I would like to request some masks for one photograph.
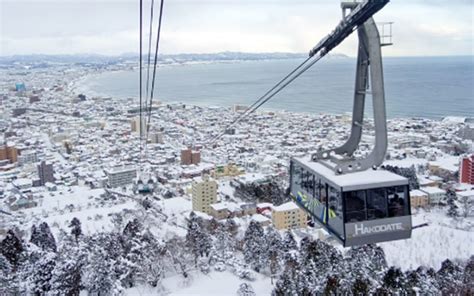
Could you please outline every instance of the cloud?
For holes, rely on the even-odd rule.
[[[162,49],[164,53],[235,51],[258,52],[286,51],[291,52],[306,52],[335,27],[340,20],[341,12],[337,1],[329,0],[175,0],[166,2],[163,29]],[[0,0],[0,55],[7,55],[21,53],[85,53],[118,54],[125,52],[138,52],[138,9],[136,0],[103,0],[91,1],[67,0],[55,1],[33,0]],[[473,5],[471,0],[442,1],[438,0],[413,0],[409,1],[393,1],[376,16],[376,21],[394,21],[394,35],[395,45],[384,49],[385,55],[458,55],[473,54]],[[335,50],[352,56],[356,54],[356,39],[354,35]],[[147,10],[150,2],[144,1]]]

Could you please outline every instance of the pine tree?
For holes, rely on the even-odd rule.
[[[406,272],[406,280],[407,292],[411,294],[415,294],[420,293],[430,295],[436,295],[440,293],[437,285],[436,278],[436,274],[434,270],[429,270],[424,267],[420,267],[415,270]]]
[[[198,257],[209,256],[212,245],[211,237],[206,231],[204,227],[202,227],[202,223],[201,219],[196,216],[192,211],[188,220],[188,231],[186,237],[186,245],[191,251],[194,256],[195,265],[197,266],[198,261]]]
[[[45,222],[44,222],[39,225],[39,228],[36,228],[33,224],[30,242],[41,248],[42,250],[56,252],[57,250],[56,242],[54,237],[50,230],[49,225]]]
[[[123,235],[128,237],[129,238],[133,237],[137,237],[141,232],[143,228],[141,224],[138,220],[139,219],[134,219],[130,221],[129,221],[125,227],[123,231]]]
[[[267,254],[268,256],[268,260],[270,268],[270,275],[273,284],[273,279],[276,275],[280,273],[281,269],[281,260],[283,255],[282,251],[283,245],[281,237],[278,231],[274,227],[269,227],[265,236],[266,243],[268,244]]]
[[[446,191],[446,195],[448,207],[447,215],[454,218],[459,216],[458,210],[458,206],[456,205],[456,201],[457,197],[455,191],[451,188],[450,188]]]
[[[237,295],[240,296],[255,296],[256,294],[253,289],[251,285],[246,283],[241,283],[237,292]]]
[[[229,259],[234,256],[235,244],[234,238],[231,235],[227,228],[223,226],[221,226],[216,230],[215,241],[214,245],[216,252],[217,260],[222,261],[228,260]]]
[[[6,237],[0,243],[0,252],[9,262],[12,266],[13,270],[17,270],[16,269],[20,260],[21,253],[25,250],[24,249],[20,239],[16,235],[12,230],[8,230]]]
[[[51,282],[51,289],[50,294],[56,296],[65,295],[78,296],[82,288],[81,284],[82,280],[82,275],[83,269],[87,262],[88,251],[85,248],[85,244],[76,242],[74,237],[65,233],[61,236],[58,256],[55,268],[52,275]]]
[[[474,295],[474,256],[471,256],[466,265],[464,270],[463,277],[463,285],[462,294],[465,295]]]
[[[100,295],[114,295],[119,294],[124,290],[121,286],[120,281],[115,277],[115,273],[110,271],[115,269],[116,265],[115,261],[107,255],[105,250],[96,250],[92,253],[88,264],[85,269],[85,276],[83,279],[84,286],[88,293]]]
[[[245,233],[244,238],[244,245],[243,250],[245,262],[250,264],[251,268],[258,272],[266,267],[267,263],[267,249],[265,240],[264,231],[261,225],[255,221],[251,221]]]
[[[393,293],[398,293],[396,294],[402,293],[402,294],[406,293],[405,286],[406,285],[405,281],[405,277],[402,271],[398,268],[392,266],[388,269],[383,278],[383,287],[387,289]]]
[[[463,274],[462,269],[452,261],[448,259],[443,261],[440,269],[436,275],[440,290],[443,295],[455,295],[459,294],[462,287]]]
[[[346,275],[351,275],[350,281],[360,280],[358,282],[368,282],[369,289],[376,287],[387,269],[387,265],[384,252],[382,248],[378,246],[369,244],[361,246],[353,247],[346,252],[346,262],[348,270],[347,269]]]
[[[16,272],[13,271],[13,268],[9,261],[4,256],[0,254],[0,295],[15,295],[19,292],[18,289],[18,284],[16,276],[17,276]]]
[[[51,289],[51,281],[54,269],[56,264],[57,254],[53,252],[38,250],[40,251],[33,251],[29,257],[30,257],[28,264],[29,271],[27,274],[28,287],[31,293],[38,295],[44,295],[48,293]]]
[[[74,237],[77,243],[79,236],[82,235],[81,223],[79,219],[75,217],[70,221],[69,228],[71,229],[71,233]]]
[[[291,230],[287,230],[284,235],[283,242],[283,250],[285,253],[292,250],[296,250],[298,247],[295,239],[293,234]]]

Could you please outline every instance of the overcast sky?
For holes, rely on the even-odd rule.
[[[225,51],[264,52],[306,52],[333,29],[341,19],[340,0],[166,0],[165,5],[161,48],[163,53],[203,53]],[[94,53],[112,55],[138,51],[138,0],[58,0],[54,1],[34,0],[0,0],[0,55],[41,53],[52,54]],[[394,21],[394,46],[384,49],[384,55],[402,56],[473,55],[473,28],[474,0],[392,0],[375,18],[377,22]],[[356,56],[354,35],[337,48],[335,52]],[[144,0],[146,17],[148,18],[150,0]]]

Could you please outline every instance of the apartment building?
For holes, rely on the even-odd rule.
[[[215,204],[217,201],[217,182],[213,179],[207,175],[203,175],[205,176],[194,178],[192,185],[192,207],[193,211],[199,211],[204,213],[211,214],[211,204]]]
[[[462,158],[460,166],[460,183],[465,183],[469,184],[474,185],[474,154],[471,155],[463,158]]]
[[[410,192],[410,202],[411,206],[413,209],[423,207],[425,207],[429,205],[429,198],[428,194],[420,190],[413,190],[411,191]]]
[[[111,168],[105,171],[107,175],[108,179],[108,186],[112,187],[112,188],[124,186],[129,185],[127,184],[132,184],[136,178],[137,174],[136,168],[133,166],[120,166],[122,167],[117,167]]]
[[[293,202],[288,202],[286,203],[272,208],[272,222],[275,228],[280,230],[283,229],[304,228],[307,224],[307,214],[301,209]]]
[[[37,165],[38,174],[40,182],[39,186],[44,186],[47,182],[51,182],[51,183],[55,182],[53,165],[51,163],[47,163],[43,160],[41,163]]]
[[[441,189],[437,187],[423,187],[419,189],[424,192],[428,195],[429,199],[429,202],[431,205],[438,204],[444,200],[446,196],[446,191]]]

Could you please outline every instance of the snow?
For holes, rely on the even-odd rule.
[[[447,192],[437,187],[429,186],[427,187],[422,187],[420,190],[430,195],[435,194],[444,194]]]
[[[296,210],[300,208],[293,202],[291,201],[286,203],[285,203],[279,206],[274,206],[273,209],[275,211],[287,211]]]
[[[269,295],[273,288],[270,278],[257,273],[257,279],[252,282],[241,280],[229,271],[219,272],[213,271],[208,274],[204,274],[196,272],[190,272],[190,279],[184,279],[181,275],[177,275],[165,278],[163,281],[163,287],[154,289],[149,287],[140,286],[129,289],[127,289],[125,295],[129,296],[142,295],[167,295],[171,296],[184,295],[235,295],[241,283],[247,283],[251,285],[257,295]]]
[[[385,170],[369,170],[358,172],[336,175],[334,171],[320,163],[311,161],[309,158],[296,158],[294,159],[312,170],[317,174],[339,186],[344,188],[344,190],[353,190],[363,188],[370,188],[386,186],[394,186],[407,184],[407,179],[403,177]]]
[[[443,169],[447,170],[451,172],[456,172],[459,170],[459,166],[460,160],[458,156],[446,156],[442,158],[440,158],[435,161],[430,162],[430,165],[437,166]]]
[[[429,222],[429,226],[414,229],[410,239],[382,243],[378,244],[384,249],[388,265],[396,265],[404,270],[416,268],[420,265],[439,269],[443,261],[447,259],[460,259],[465,260],[474,254],[472,246],[474,245],[474,232],[464,225],[473,220],[463,220],[458,223],[447,217],[443,211],[437,210],[430,212],[421,211],[412,217],[414,226]]]
[[[397,166],[395,167],[405,168],[409,168],[412,166],[425,165],[429,162],[425,159],[422,159],[410,157],[407,158],[398,160],[399,159],[395,159],[384,161],[384,165]]]
[[[418,196],[416,197],[423,196],[427,196],[427,193],[423,191],[416,189],[411,191],[410,192],[410,196]]]
[[[260,214],[254,214],[253,216],[252,214],[251,220],[255,221],[260,223],[269,221],[271,220],[266,217]]]
[[[459,197],[464,197],[474,199],[474,190],[469,190],[467,191],[458,192],[455,194]]]

